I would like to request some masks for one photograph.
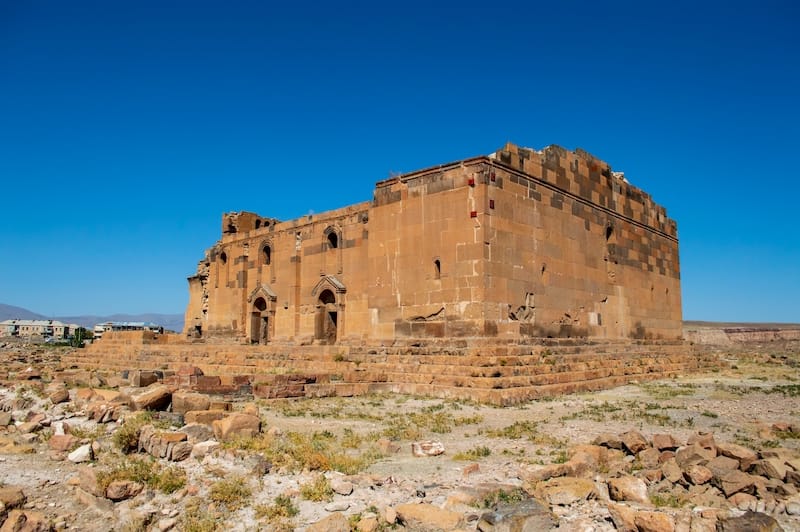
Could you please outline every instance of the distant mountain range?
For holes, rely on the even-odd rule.
[[[166,329],[181,332],[183,328],[184,314],[162,314],[156,313],[134,314],[116,314],[105,316],[90,315],[72,316],[46,316],[23,308],[0,303],[0,321],[11,319],[42,320],[52,319],[67,323],[74,323],[89,328],[99,323],[110,321],[135,321],[152,322],[161,325]]]

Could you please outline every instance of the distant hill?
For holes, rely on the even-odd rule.
[[[74,323],[89,328],[99,323],[110,321],[140,321],[157,323],[167,329],[179,332],[183,330],[184,314],[162,314],[156,313],[134,314],[116,314],[108,316],[89,315],[71,316],[47,316],[19,307],[4,304],[0,304],[0,321],[11,319],[53,319],[67,323]]]

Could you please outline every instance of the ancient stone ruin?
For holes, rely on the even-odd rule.
[[[495,153],[404,174],[377,183],[372,201],[283,222],[244,211],[223,215],[221,239],[208,250],[189,280],[190,295],[183,336],[116,332],[72,359],[77,366],[117,369],[158,368],[169,372],[190,364],[204,374],[197,385],[243,387],[260,396],[327,395],[389,390],[475,398],[502,404],[553,393],[610,386],[636,379],[668,376],[706,363],[682,344],[680,275],[676,224],[652,199],[604,162],[583,151],[570,152],[555,145],[537,151],[509,144]],[[206,383],[211,374],[220,382]]]

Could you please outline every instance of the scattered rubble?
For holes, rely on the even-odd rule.
[[[251,401],[195,393],[156,371],[134,371],[122,377],[60,367],[57,360],[41,356],[35,365],[14,351],[0,389],[0,530],[136,529],[141,530],[229,529],[377,531],[389,526],[406,530],[501,530],[696,531],[800,530],[800,398],[793,390],[771,402],[741,396],[714,403],[726,418],[723,423],[707,398],[683,399],[684,409],[664,419],[677,400],[666,396],[647,408],[663,417],[623,417],[614,406],[630,397],[636,387],[551,400],[518,408],[501,408],[418,398],[353,398],[361,410],[348,412],[348,399],[321,399],[314,414],[298,413],[304,402]],[[679,395],[681,383],[667,383],[658,390]]]

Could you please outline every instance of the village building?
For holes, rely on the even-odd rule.
[[[185,336],[197,341],[260,344],[386,345],[406,339],[427,338],[449,339],[476,338],[521,342],[539,338],[578,338],[615,340],[676,339],[682,338],[680,274],[676,223],[644,192],[629,183],[623,175],[585,151],[550,146],[538,151],[509,144],[493,153],[396,176],[376,184],[372,200],[327,212],[284,221],[248,212],[223,214],[221,239],[208,250],[189,280],[190,299],[185,316]]]
[[[0,336],[5,337],[16,337],[27,338],[40,337],[45,339],[50,338],[57,340],[64,340],[70,338],[80,326],[76,324],[66,324],[56,320],[32,320],[11,319],[0,322]]]

